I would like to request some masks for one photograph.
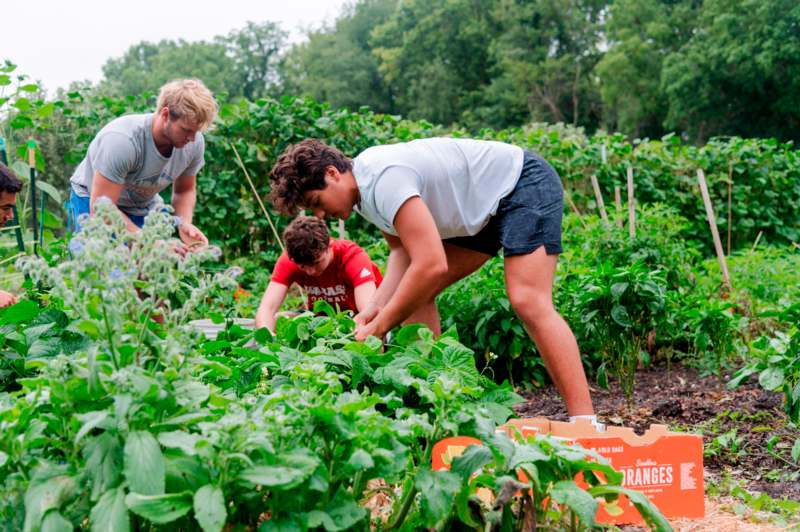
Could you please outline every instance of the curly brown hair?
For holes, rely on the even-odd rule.
[[[307,216],[298,216],[286,228],[283,235],[289,258],[298,265],[310,266],[316,263],[330,245],[330,235],[325,222],[318,218]]]
[[[15,193],[19,192],[22,188],[22,182],[11,169],[0,162],[0,192]]]
[[[350,171],[352,167],[351,160],[336,148],[332,147],[317,139],[308,139],[296,144],[288,146],[280,156],[270,172],[271,184],[270,201],[279,212],[290,215],[296,214],[303,206],[304,196],[306,192],[313,190],[321,190],[326,187],[325,178],[325,171],[328,166],[333,166],[340,172]]]

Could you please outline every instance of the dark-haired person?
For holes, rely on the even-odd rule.
[[[351,161],[339,150],[311,138],[286,149],[271,171],[271,200],[279,211],[291,214],[304,207],[317,216],[347,219],[354,209],[383,232],[391,250],[384,279],[369,307],[356,315],[356,338],[362,340],[371,335],[380,337],[402,322],[422,322],[438,334],[441,326],[434,298],[446,287],[471,273],[503,249],[506,289],[511,304],[537,347],[571,417],[585,417],[597,423],[577,343],[570,328],[553,306],[552,291],[558,256],[561,252],[561,226],[563,210],[563,188],[557,172],[538,155],[506,143],[468,139],[432,138],[368,148]]]
[[[14,173],[10,168],[0,162],[0,227],[5,226],[7,222],[13,219],[13,208],[16,203],[16,195],[22,188],[22,182]],[[17,297],[6,291],[0,290],[0,308],[9,306],[17,302]]]
[[[290,286],[295,282],[307,292],[307,307],[312,310],[315,300],[325,300],[335,308],[357,312],[364,309],[375,293],[382,280],[381,273],[362,248],[350,241],[331,238],[325,222],[315,217],[300,216],[291,222],[284,232],[286,248],[274,267],[271,279],[263,296],[255,318],[256,328],[266,327],[274,333],[277,313],[285,299]]]
[[[108,197],[124,215],[129,231],[136,231],[141,227],[147,214],[164,205],[159,192],[172,185],[172,206],[179,221],[178,234],[185,245],[208,244],[207,237],[192,223],[196,199],[196,176],[204,164],[204,140],[202,132],[211,125],[217,113],[217,104],[212,94],[200,80],[192,79],[173,80],[161,87],[154,113],[126,115],[115,119],[102,128],[90,144],[86,155],[71,177],[70,213],[75,223],[75,229],[79,230],[78,216],[92,213],[94,202],[101,197]]]

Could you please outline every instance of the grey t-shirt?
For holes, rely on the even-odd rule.
[[[353,159],[353,171],[361,198],[355,210],[386,233],[395,235],[394,222],[398,210],[410,197],[419,196],[430,210],[442,239],[477,234],[497,211],[500,200],[513,190],[520,176],[524,156],[522,148],[502,142],[447,138],[432,138],[369,148]]]
[[[174,148],[170,157],[165,157],[157,150],[152,134],[153,113],[122,116],[112,121],[101,130],[90,144],[87,154],[77,168],[70,179],[72,188],[79,197],[90,197],[93,175],[97,171],[112,182],[125,185],[116,204],[122,211],[131,215],[144,216],[164,203],[158,194],[180,177],[196,175],[204,164],[204,138],[199,132],[193,141],[180,148]]]

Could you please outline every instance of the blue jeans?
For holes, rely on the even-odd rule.
[[[83,214],[90,214],[90,198],[78,196],[71,188],[68,211],[68,217],[69,219],[68,226],[73,233],[80,232],[80,226],[78,221],[78,217]],[[124,213],[139,229],[143,226],[145,217]]]

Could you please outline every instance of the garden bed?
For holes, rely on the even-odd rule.
[[[715,377],[701,377],[696,370],[675,365],[669,370],[664,367],[652,367],[636,372],[635,405],[629,412],[623,396],[613,382],[610,391],[591,386],[595,409],[603,422],[631,426],[640,434],[651,424],[667,424],[671,429],[703,433],[704,442],[704,461],[707,492],[726,491],[725,486],[738,485],[751,492],[762,492],[777,500],[800,501],[800,482],[797,465],[790,456],[791,445],[800,435],[796,428],[791,427],[783,410],[783,398],[781,394],[763,390],[754,380],[743,384],[735,390],[730,390]],[[527,401],[517,406],[516,411],[522,417],[546,416],[552,419],[563,420],[567,418],[563,403],[553,386],[532,392],[522,392]]]

